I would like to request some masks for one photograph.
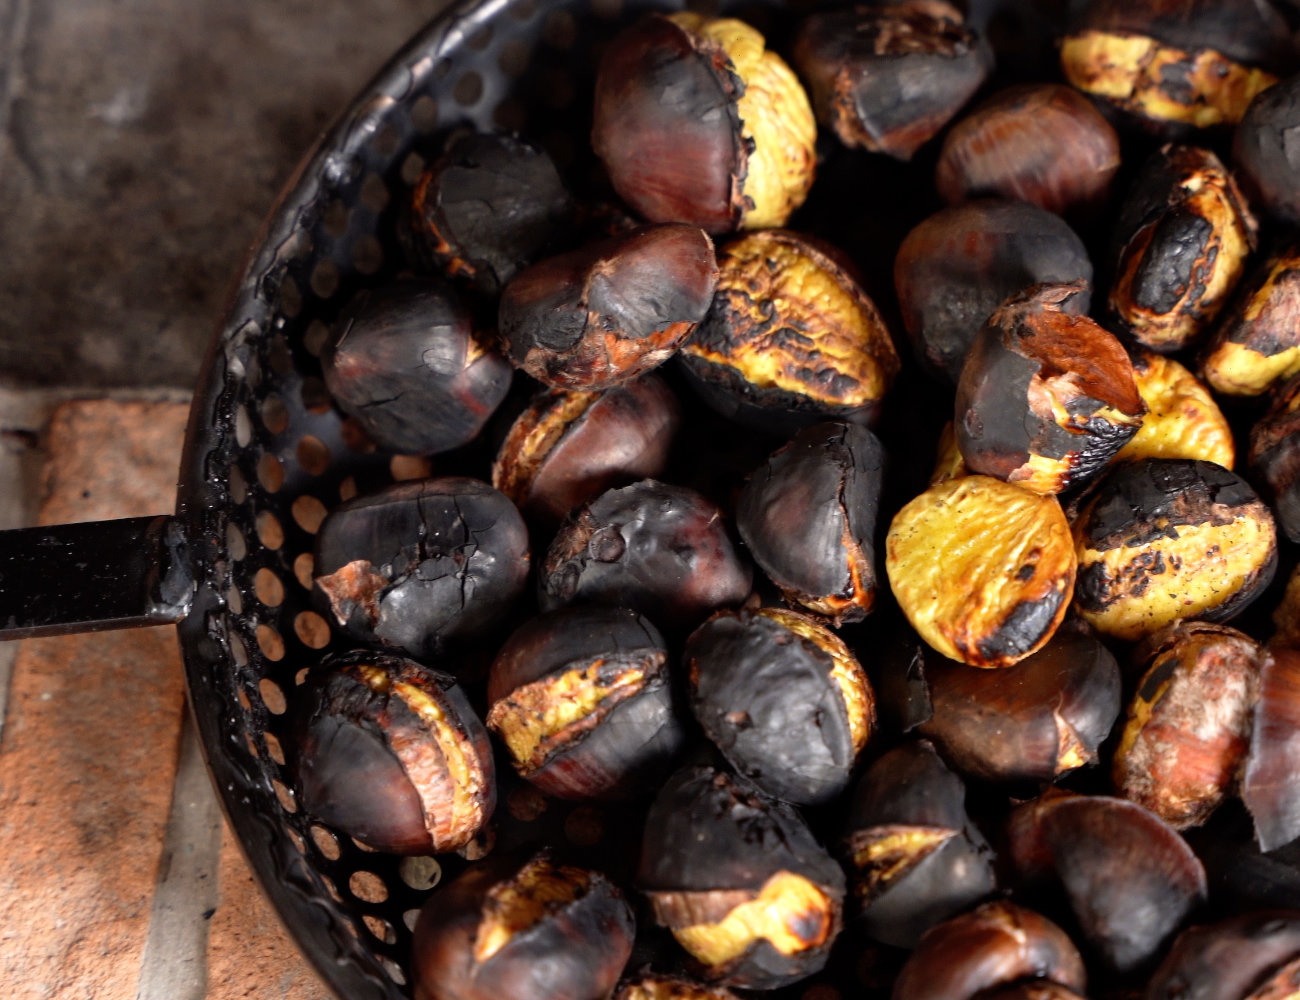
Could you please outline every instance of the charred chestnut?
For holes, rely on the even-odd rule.
[[[896,947],[912,948],[928,928],[969,908],[996,889],[991,849],[965,812],[965,788],[960,778],[947,768],[927,741],[905,743],[878,758],[864,773],[851,794],[849,823],[844,845],[851,894],[859,909],[858,923],[870,937]]]
[[[637,881],[651,903],[656,918],[691,956],[704,979],[747,988],[771,989],[797,981],[820,970],[841,927],[844,873],[817,842],[794,808],[765,795],[746,779],[706,767],[686,768],[672,777],[656,798],[647,817]]]
[[[684,743],[684,730],[674,715],[666,649],[661,635],[645,618],[625,608],[560,608],[521,626],[497,653],[488,678],[488,728],[502,740],[518,773],[546,793],[568,799],[630,796],[667,770],[667,764]]]
[[[1300,835],[1300,650],[1283,646],[1273,646],[1264,658],[1260,668],[1259,689],[1241,794],[1254,822],[1256,837],[1261,849],[1267,852],[1287,844]]]
[[[910,623],[928,644],[949,658],[980,667],[1005,667],[1026,657],[1045,645],[1063,618],[1074,586],[1076,562],[1064,513],[1056,499],[985,476],[969,476],[939,482],[898,511],[886,539],[886,568],[893,594]]]
[[[453,449],[473,440],[502,401],[511,385],[512,372],[506,359],[485,347],[472,331],[470,315],[454,290],[438,279],[404,280],[358,294],[337,321],[322,359],[323,377],[333,399],[343,411],[356,420],[379,447],[405,454],[429,455]]]
[[[651,374],[597,394],[553,389],[540,391],[513,424],[499,450],[492,471],[492,483],[518,506],[527,520],[547,529],[555,527],[569,512],[608,489],[662,473],[671,443],[680,421],[680,410],[674,392],[657,375]]]
[[[782,591],[788,601],[838,622],[859,620],[873,608],[876,589],[874,537],[884,455],[878,440],[866,429],[843,421],[808,427],[770,457],[765,465],[752,474],[736,502],[736,527],[757,564]]]
[[[1118,261],[1109,299],[1110,308],[1138,343],[1164,354],[1192,345],[1207,332],[1243,274],[1248,255],[1255,248],[1257,224],[1231,176],[1213,152],[1195,147],[1166,145],[1148,160],[1121,208],[1116,231]]]
[[[1264,90],[1253,98],[1234,134],[1233,159],[1239,171],[1240,182],[1251,198],[1252,203],[1266,213],[1291,224],[1300,223],[1300,170],[1294,160],[1294,131],[1300,123],[1300,76],[1294,76]]]
[[[1300,245],[1293,244],[1270,258],[1243,289],[1216,329],[1201,364],[1201,372],[1215,391],[1234,396],[1254,396],[1262,394],[1300,371]]]
[[[1025,201],[1059,215],[1101,207],[1120,162],[1119,139],[1114,129],[1085,97],[1064,84],[1022,84],[995,93],[958,121],[945,137],[936,167],[935,182],[940,196],[951,205],[976,197],[995,197]]]
[[[317,533],[314,564],[316,591],[339,628],[352,637],[402,651],[422,660],[436,655],[445,640],[479,635],[507,615],[512,602],[522,593],[530,566],[527,530],[516,508],[504,495],[481,481],[461,477],[444,477],[399,483],[340,505],[325,518]]]
[[[793,47],[793,60],[803,78],[808,81],[818,122],[832,129],[845,145],[884,153],[906,162],[958,112],[985,80],[993,64],[992,52],[977,31],[964,24],[960,12],[949,4],[932,0],[906,0],[902,2],[820,12],[806,18]]]
[[[1048,919],[1028,909],[1004,900],[985,904],[934,927],[926,933],[904,966],[894,986],[891,1000],[969,1000],[986,989],[1023,980],[1042,980],[1082,991],[1086,982],[1083,960],[1065,932]]]
[[[1264,990],[1269,981],[1300,954],[1300,910],[1258,910],[1188,929],[1180,934],[1149,982],[1145,996],[1147,1000],[1281,1000],[1291,991],[1275,994]]]
[[[1100,470],[1138,430],[1145,412],[1129,357],[1117,339],[1088,317],[1069,314],[1062,306],[1086,287],[1080,283],[1036,286],[1010,299],[995,311],[970,348],[957,388],[954,424],[959,449],[970,470],[1018,484],[1039,493],[1059,493],[1083,483]]]
[[[1147,411],[1137,432],[1118,452],[1116,461],[1125,461],[1146,458],[1182,458],[1208,461],[1230,469],[1234,465],[1235,447],[1231,428],[1209,390],[1184,366],[1171,358],[1140,348],[1130,352],[1137,388]]]
[[[873,302],[841,265],[804,237],[783,230],[749,234],[726,245],[720,255],[718,287],[707,316],[683,345],[679,357],[692,383],[707,402],[726,417],[777,432],[827,419],[841,418],[870,423],[900,366],[890,334]]]
[[[1300,375],[1296,375],[1276,389],[1268,410],[1251,429],[1249,463],[1251,468],[1271,496],[1279,527],[1291,541],[1300,541]]]
[[[1271,581],[1276,565],[1276,531],[1271,513],[1245,481],[1222,467],[1207,462],[1177,459],[1146,459],[1120,467],[1101,482],[1073,525],[1079,568],[1074,604],[1080,615],[1102,633],[1124,640],[1138,639],[1181,619],[1226,621],[1246,607]]]
[[[289,752],[303,808],[319,820],[377,850],[401,855],[452,851],[465,845],[487,825],[496,801],[495,774],[487,733],[454,678],[400,657],[359,651],[329,658],[311,672],[295,696]]]
[[[473,867],[433,895],[421,911],[415,927],[412,954],[415,1000],[603,1000],[613,989],[631,953],[635,930],[633,911],[618,889],[598,872],[559,864],[544,852],[521,864],[495,860]]]
[[[735,1000],[734,994],[723,987],[706,985],[678,976],[645,973],[620,982],[612,1000]]]
[[[608,490],[573,514],[553,540],[541,570],[542,604],[549,607],[585,602],[634,608],[667,630],[691,630],[718,607],[739,605],[750,593],[752,570],[734,549],[718,508],[696,492],[647,479],[621,489]]]
[[[860,664],[836,635],[809,616],[778,608],[763,608],[755,612],[718,612],[691,634],[684,652],[692,708],[704,731],[733,766],[765,792],[795,804],[806,805],[827,802],[847,787],[853,766],[872,733],[875,721],[874,694]]]
[[[712,242],[702,230],[686,225],[668,224],[640,228],[542,261],[521,272],[505,287],[498,308],[499,331],[513,364],[552,388],[596,391],[629,380],[652,369],[670,357],[709,309],[718,275]]]
[[[766,49],[763,36],[742,21],[682,13],[649,16],[617,36],[602,57],[596,78],[592,144],[619,195],[643,217],[656,222],[683,221],[715,233],[783,225],[789,214],[803,202],[814,176],[816,125],[808,99],[794,74],[775,52]]]
[[[905,326],[918,360],[929,372],[956,384],[971,342],[996,309],[1009,297],[1035,284],[1092,281],[1092,267],[1083,243],[1061,218],[1041,208],[1020,202],[982,200],[938,211],[915,227],[904,239],[894,262],[894,282]],[[1091,298],[1087,290],[1066,302],[1066,310],[1085,315]]]

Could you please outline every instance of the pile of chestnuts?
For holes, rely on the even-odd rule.
[[[892,1000],[1265,999],[1300,993],[1300,574],[1300,212],[1298,4],[1278,0],[1087,0],[1059,28],[1059,69],[1034,80],[1002,61],[998,19],[969,18],[950,0],[883,1],[815,10],[772,37],[735,18],[653,13],[633,21],[601,52],[589,124],[598,177],[567,177],[533,136],[459,133],[434,152],[397,225],[406,273],[358,295],[335,321],[321,361],[333,404],[380,451],[425,457],[434,473],[352,498],[327,514],[317,533],[312,594],[337,641],[293,693],[288,757],[305,813],[372,850],[407,856],[459,852],[469,863],[421,912],[408,967],[416,1000],[709,1000],[828,981]],[[509,789],[530,795],[613,807],[628,834],[610,852],[497,836]]]

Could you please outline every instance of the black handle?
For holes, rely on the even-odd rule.
[[[0,640],[13,639],[173,623],[188,614],[194,590],[181,524],[168,515],[0,531]]]

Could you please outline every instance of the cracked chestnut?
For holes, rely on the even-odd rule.
[[[1300,166],[1295,161],[1293,136],[1300,123],[1300,76],[1292,76],[1261,92],[1252,100],[1234,134],[1232,155],[1240,183],[1251,199],[1252,205],[1290,225],[1300,224]]]
[[[1300,244],[1290,244],[1269,257],[1241,287],[1241,292],[1223,315],[1210,340],[1200,366],[1204,378],[1216,391],[1231,396],[1259,396],[1300,372]]]
[[[1148,983],[1144,1000],[1286,1000],[1300,983],[1291,981],[1289,990],[1269,991],[1280,986],[1279,977],[1295,974],[1295,962],[1300,956],[1300,910],[1266,909],[1248,912],[1182,931]]]
[[[1278,387],[1274,392],[1268,409],[1251,429],[1249,443],[1249,465],[1258,482],[1262,483],[1271,500],[1279,527],[1291,541],[1300,541],[1300,374]]]
[[[613,995],[613,1000],[736,1000],[735,995],[724,987],[707,985],[679,976],[645,973],[622,981]]]
[[[464,846],[486,826],[495,805],[496,788],[492,754],[487,733],[454,678],[401,657],[358,651],[328,658],[311,671],[295,695],[291,721],[292,740],[288,748],[302,806],[312,816],[378,851],[410,855],[448,852]]]
[[[1288,844],[1300,835],[1300,650],[1280,645],[1269,648],[1261,663],[1251,737],[1241,789],[1241,796],[1253,819],[1256,838],[1262,851],[1268,852]]]
[[[1148,458],[1179,458],[1204,460],[1231,469],[1235,459],[1235,446],[1231,428],[1208,388],[1185,367],[1174,359],[1137,347],[1130,353],[1137,389],[1147,410],[1140,427],[1114,457],[1117,462]]]

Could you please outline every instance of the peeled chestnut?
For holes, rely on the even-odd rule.
[[[649,621],[631,610],[613,608],[562,608],[533,619],[514,632],[497,654],[489,673],[487,727],[503,741],[518,772],[542,791],[566,799],[629,797],[662,774],[685,741],[684,729],[675,716],[664,639]]]
[[[1253,98],[1234,134],[1233,155],[1240,182],[1250,197],[1252,204],[1266,213],[1292,225],[1300,222],[1300,167],[1294,159],[1294,131],[1300,123],[1300,76],[1293,76],[1262,91]]]
[[[978,32],[967,25],[956,7],[934,0],[905,0],[893,3],[818,12],[805,18],[794,44],[793,59],[802,77],[808,82],[818,120],[833,131],[845,145],[885,153],[905,162],[949,121],[979,88],[993,65],[992,51]]]
[[[991,848],[965,812],[965,788],[960,778],[947,768],[926,740],[904,743],[878,758],[863,774],[850,795],[848,824],[843,846],[852,897],[858,906],[857,924],[868,936],[895,947],[912,948],[928,928],[961,912],[991,894],[996,887]]]
[[[918,360],[929,372],[954,384],[959,379],[968,348],[988,318],[1007,298],[1031,286],[1044,283],[1091,282],[1093,269],[1082,241],[1059,216],[1024,202],[981,200],[941,210],[918,224],[903,240],[894,263],[894,282],[905,327]],[[1085,316],[1091,297],[1086,289],[1063,304],[1066,310]]]
[[[1148,983],[1145,1000],[1281,1000],[1294,995],[1295,982],[1288,991],[1269,992],[1266,987],[1300,955],[1300,910],[1265,909],[1240,914],[1186,930],[1180,934]]]
[[[1272,646],[1260,666],[1258,696],[1241,792],[1242,798],[1253,819],[1257,841],[1264,852],[1275,850],[1300,836],[1300,650],[1285,646]]]
[[[287,748],[303,808],[318,819],[374,849],[397,854],[442,853],[463,847],[488,824],[497,798],[492,755],[487,733],[454,678],[400,657],[359,651],[328,658],[311,671],[295,695],[291,722],[292,742]]]
[[[801,805],[826,802],[846,788],[855,763],[871,735],[875,723],[874,694],[862,668],[840,638],[811,617],[780,608],[762,608],[757,611],[719,611],[690,635],[684,653],[692,708],[704,731],[733,766],[768,794]]]
[[[591,141],[619,195],[648,221],[685,222],[715,233],[778,226],[802,203],[814,179],[816,127],[812,109],[797,78],[775,52],[766,49],[762,35],[744,22],[682,12],[670,15],[651,15],[617,35],[598,64]]]
[[[314,564],[315,588],[336,624],[349,636],[405,652],[421,660],[436,656],[446,639],[477,636],[502,619],[523,590],[530,566],[527,530],[515,506],[500,492],[480,481],[460,476],[400,482],[373,494],[345,502],[325,517],[317,533]]]
[[[1217,392],[1233,396],[1254,396],[1262,394],[1300,371],[1300,244],[1292,244],[1270,257],[1249,281],[1242,284],[1241,293],[1223,316],[1211,339],[1200,369],[1207,381]]]
[[[1271,500],[1279,527],[1291,541],[1300,541],[1300,374],[1275,389],[1268,411],[1251,428],[1249,463],[1258,481],[1262,482]]]
[[[967,466],[958,446],[954,422],[949,419],[940,432],[939,440],[936,450],[935,464],[929,480],[930,486],[942,481],[972,474],[972,470]]]
[[[871,609],[875,601],[876,579],[874,535],[885,453],[873,433],[848,422],[830,422],[803,429],[750,476],[736,503],[736,527],[755,561],[792,603],[840,622],[861,620]]]
[[[654,373],[598,393],[551,389],[539,392],[511,427],[498,452],[492,471],[493,485],[513,501],[529,521],[545,528],[554,528],[571,511],[610,488],[660,474],[667,463],[669,447],[680,422],[680,409],[673,391]]]
[[[1064,311],[1069,298],[1086,290],[1082,281],[1066,285],[1039,285],[1011,298],[994,312],[968,352],[956,390],[954,425],[959,450],[970,470],[1021,485],[1040,493],[1061,493],[1082,483],[1100,471],[1138,429],[1145,412],[1128,355],[1118,340],[1090,318]]]
[[[506,359],[483,345],[472,330],[470,315],[456,292],[442,281],[428,278],[399,281],[360,293],[337,320],[322,360],[323,376],[334,402],[358,422],[378,446],[403,454],[429,455],[451,450],[471,441],[503,400],[511,384],[512,372]]]
[[[662,787],[647,816],[637,883],[650,902],[656,918],[691,956],[702,978],[744,988],[772,990],[820,971],[841,925],[844,875],[791,806],[766,796],[746,779],[702,766],[680,770]]]
[[[602,1000],[611,993],[632,951],[635,931],[634,913],[620,891],[598,872],[558,863],[543,851],[520,865],[516,859],[493,859],[469,869],[429,898],[416,923],[411,953],[415,1000]]]
[[[724,987],[699,983],[683,977],[649,973],[644,973],[620,982],[612,1000],[735,1000],[734,995]]]
[[[498,325],[510,359],[525,372],[552,388],[594,391],[625,382],[652,369],[670,357],[709,309],[718,275],[712,242],[702,230],[686,225],[668,224],[639,228],[542,261],[521,272],[506,287],[499,302]]]
[[[1179,458],[1204,460],[1231,469],[1234,463],[1235,447],[1231,428],[1209,390],[1183,365],[1171,358],[1138,347],[1130,353],[1137,389],[1147,410],[1137,431],[1116,454],[1116,462],[1148,458]]]
[[[843,266],[812,242],[792,232],[766,231],[747,235],[727,244],[720,253],[718,287],[707,316],[681,347],[680,362],[692,383],[708,404],[732,420],[779,433],[825,419],[842,418],[869,424],[900,367],[893,341],[876,306]]]

